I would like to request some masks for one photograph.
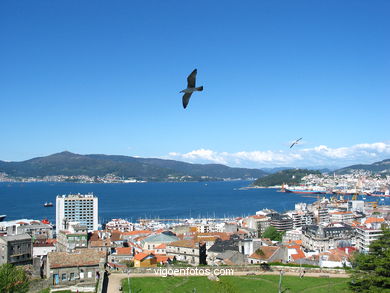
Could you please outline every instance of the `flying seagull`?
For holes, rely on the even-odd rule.
[[[302,137],[296,140],[291,144],[290,149],[295,145],[298,144],[299,141],[302,140]]]
[[[193,92],[198,91],[203,91],[203,86],[197,87],[195,87],[196,81],[197,69],[194,69],[191,74],[187,77],[187,88],[181,91],[180,92],[180,93],[184,93],[182,100],[183,105],[184,109],[186,108],[189,102],[191,96]]]

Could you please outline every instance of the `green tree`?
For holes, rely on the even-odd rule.
[[[274,241],[281,241],[284,233],[283,232],[279,232],[275,227],[271,226],[270,226],[263,232],[262,237],[264,238],[268,238]]]
[[[28,277],[25,272],[22,268],[16,267],[10,264],[4,264],[0,266],[0,292],[5,293],[24,293],[28,291],[29,285]]]
[[[365,293],[366,292],[374,293],[378,292],[390,292],[390,230],[387,228],[383,230],[383,235],[377,240],[372,242],[369,248],[369,254],[356,254],[352,263],[353,267],[351,278],[350,287],[353,291]]]

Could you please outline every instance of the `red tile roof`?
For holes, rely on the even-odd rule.
[[[61,268],[83,266],[95,266],[99,265],[100,261],[105,258],[106,254],[105,252],[94,250],[96,249],[80,249],[72,253],[64,252],[48,252],[48,262],[51,268]]]
[[[170,256],[155,254],[155,256],[157,260],[157,262],[161,262],[165,263],[169,260],[173,260],[172,259]]]
[[[370,217],[368,217],[365,222],[364,224],[376,223],[380,223],[385,221],[384,218]]]
[[[280,248],[276,246],[262,246],[260,248],[263,253],[264,254],[258,254],[255,252],[251,255],[248,257],[262,260],[267,260]]]
[[[328,261],[332,261],[337,262],[343,261],[344,259],[348,259],[352,256],[351,255],[349,252],[347,255],[346,251],[341,250],[336,248],[337,249],[331,249],[326,252],[320,253],[321,254],[314,256],[316,257],[327,256],[328,256]]]
[[[350,211],[340,211],[336,212],[332,212],[328,214],[331,214],[337,215],[348,214],[354,214]]]
[[[110,236],[111,241],[118,241],[122,240],[122,232],[116,231],[112,231],[111,238]]]
[[[133,251],[132,247],[117,247],[116,250],[116,254],[119,255],[132,255],[132,249]]]
[[[172,242],[167,245],[169,246],[180,247],[193,248],[197,248],[197,243],[193,240],[177,240],[179,241]]]
[[[110,239],[103,239],[105,240],[101,239],[103,240],[90,241],[90,247],[109,247],[111,246],[111,242]]]
[[[155,257],[153,253],[145,253],[141,252],[134,256],[134,259],[137,260],[141,261],[150,255],[153,257]]]
[[[347,254],[350,254],[358,249],[354,248],[356,247],[339,247],[338,249],[343,251]]]
[[[133,235],[146,234],[152,234],[153,232],[149,230],[137,230],[139,231],[134,231],[124,232],[121,234],[129,236]]]
[[[300,246],[298,245],[290,245],[292,246],[287,246],[287,248],[292,249],[296,249],[294,250],[298,253],[294,254],[291,254],[291,257],[295,260],[301,259],[306,257],[305,256],[305,255],[303,251],[302,251]]]
[[[298,246],[302,245],[302,240],[290,240],[287,242],[285,242],[285,244],[292,245],[300,245]]]
[[[229,240],[232,233],[220,232],[209,232],[207,233],[197,233],[197,236],[200,238],[204,237],[209,236],[217,237],[223,240]]]

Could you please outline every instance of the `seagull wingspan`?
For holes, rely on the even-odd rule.
[[[190,98],[192,94],[193,93],[185,93],[183,96],[182,101],[184,109],[186,108],[189,102]]]
[[[194,69],[192,73],[188,76],[187,81],[187,88],[194,88],[196,83],[196,81],[197,69]]]
[[[295,145],[298,144],[299,141],[303,139],[303,137],[302,137],[298,139],[291,144],[290,148],[291,148]]]

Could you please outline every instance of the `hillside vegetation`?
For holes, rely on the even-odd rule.
[[[361,164],[353,165],[339,169],[334,172],[337,174],[347,174],[357,170],[361,170],[370,171],[374,173],[377,173],[385,175],[390,175],[390,159],[386,159],[386,160],[381,161],[370,164]]]
[[[76,175],[99,176],[103,176],[107,174],[113,174],[126,178],[130,177],[149,180],[162,180],[170,176],[192,176],[199,179],[203,176],[207,176],[214,179],[229,178],[240,178],[245,179],[252,178],[256,178],[266,175],[264,171],[258,169],[232,168],[224,165],[216,164],[193,164],[172,160],[144,158],[137,158],[128,156],[108,155],[82,155],[69,152],[63,152],[55,154],[19,162],[8,162],[0,161],[0,171],[14,177],[39,177],[57,175],[76,176]]]
[[[279,172],[262,177],[253,182],[253,185],[258,186],[262,186],[266,187],[285,184],[292,185],[300,184],[302,178],[307,175],[312,174],[319,174],[320,176],[321,172],[320,171],[304,169],[287,169],[289,170],[284,170]]]

